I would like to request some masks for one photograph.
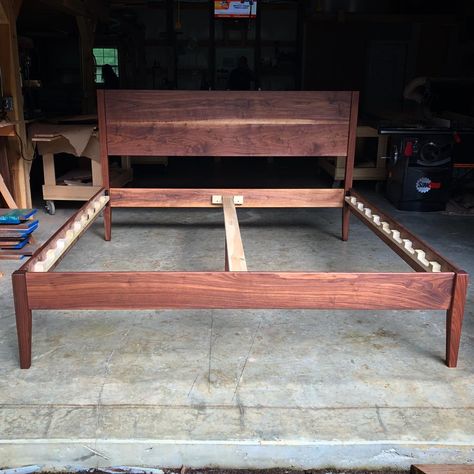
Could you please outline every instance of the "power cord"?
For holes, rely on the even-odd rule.
[[[23,160],[27,162],[33,162],[35,158],[36,154],[36,149],[34,150],[33,155],[31,159],[25,157],[24,152],[24,146],[23,141],[21,137],[18,133],[15,127],[14,132],[16,137],[18,138],[20,146],[20,155]]]

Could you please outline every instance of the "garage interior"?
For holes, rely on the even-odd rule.
[[[265,0],[237,2],[236,17],[229,14],[229,2],[193,0],[0,0],[0,217],[14,208],[38,210],[31,219],[40,223],[21,248],[6,245],[0,251],[0,471],[26,473],[55,469],[70,471],[122,466],[123,471],[152,468],[191,469],[319,469],[330,472],[364,469],[403,472],[474,472],[474,348],[473,291],[467,290],[458,366],[450,369],[445,364],[446,311],[426,310],[200,309],[121,311],[34,310],[33,318],[33,353],[31,369],[20,370],[12,282],[13,273],[103,186],[96,92],[110,89],[158,91],[240,91],[243,103],[260,91],[359,91],[353,188],[470,275],[473,271],[474,187],[474,6],[471,1]],[[105,241],[103,219],[99,217],[55,268],[60,272],[214,271],[223,268],[227,251],[223,209],[125,208],[113,210],[113,239]],[[349,241],[341,240],[341,211],[329,208],[236,208],[249,271],[288,272],[410,272],[411,267],[352,215]],[[223,156],[148,156],[112,156],[109,158],[111,188],[187,188],[292,189],[344,189],[345,157]]]

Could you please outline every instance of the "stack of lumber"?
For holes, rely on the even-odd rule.
[[[31,256],[35,248],[32,244],[33,238],[33,232],[38,228],[38,220],[34,219],[37,209],[0,209],[0,259],[20,259],[26,256]]]

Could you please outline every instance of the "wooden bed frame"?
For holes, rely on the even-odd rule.
[[[468,275],[351,189],[353,172],[358,104],[358,92],[206,92],[164,91],[98,91],[98,102],[103,188],[77,212],[12,276],[21,368],[30,368],[31,362],[32,310],[115,310],[201,308],[206,309],[241,308],[347,309],[446,310],[446,365],[456,367],[468,280]],[[201,208],[222,207],[225,221],[226,247],[224,271],[200,272],[53,272],[54,267],[103,210],[106,241],[111,239],[111,214],[114,207]],[[413,268],[416,272],[372,273],[337,272],[248,272],[235,208],[308,208],[327,207],[342,208],[342,240],[348,240],[350,214],[354,214]],[[112,155],[144,156],[270,156],[289,157],[346,156],[344,189],[110,189],[108,157]]]

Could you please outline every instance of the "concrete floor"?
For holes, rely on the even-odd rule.
[[[20,265],[14,261],[0,261],[5,276],[0,282],[0,467],[38,464],[47,467],[90,467],[126,465],[177,467],[181,466],[337,468],[406,468],[413,463],[474,463],[474,346],[473,289],[469,294],[458,369],[448,369],[444,364],[444,312],[427,311],[217,311],[199,310],[177,311],[99,312],[36,311],[33,315],[33,364],[31,370],[19,370],[10,274]],[[223,218],[220,210],[118,210],[114,212],[113,242],[104,242],[100,218],[61,263],[59,270],[214,270],[223,268],[224,242]],[[378,270],[407,271],[407,265],[353,217],[349,243],[340,242],[340,210],[239,210],[239,214],[249,270]],[[378,196],[374,197],[393,215],[469,272],[474,274],[473,219],[439,214],[397,212]],[[54,217],[41,213],[41,227],[37,234],[43,241],[73,210],[62,207]]]

